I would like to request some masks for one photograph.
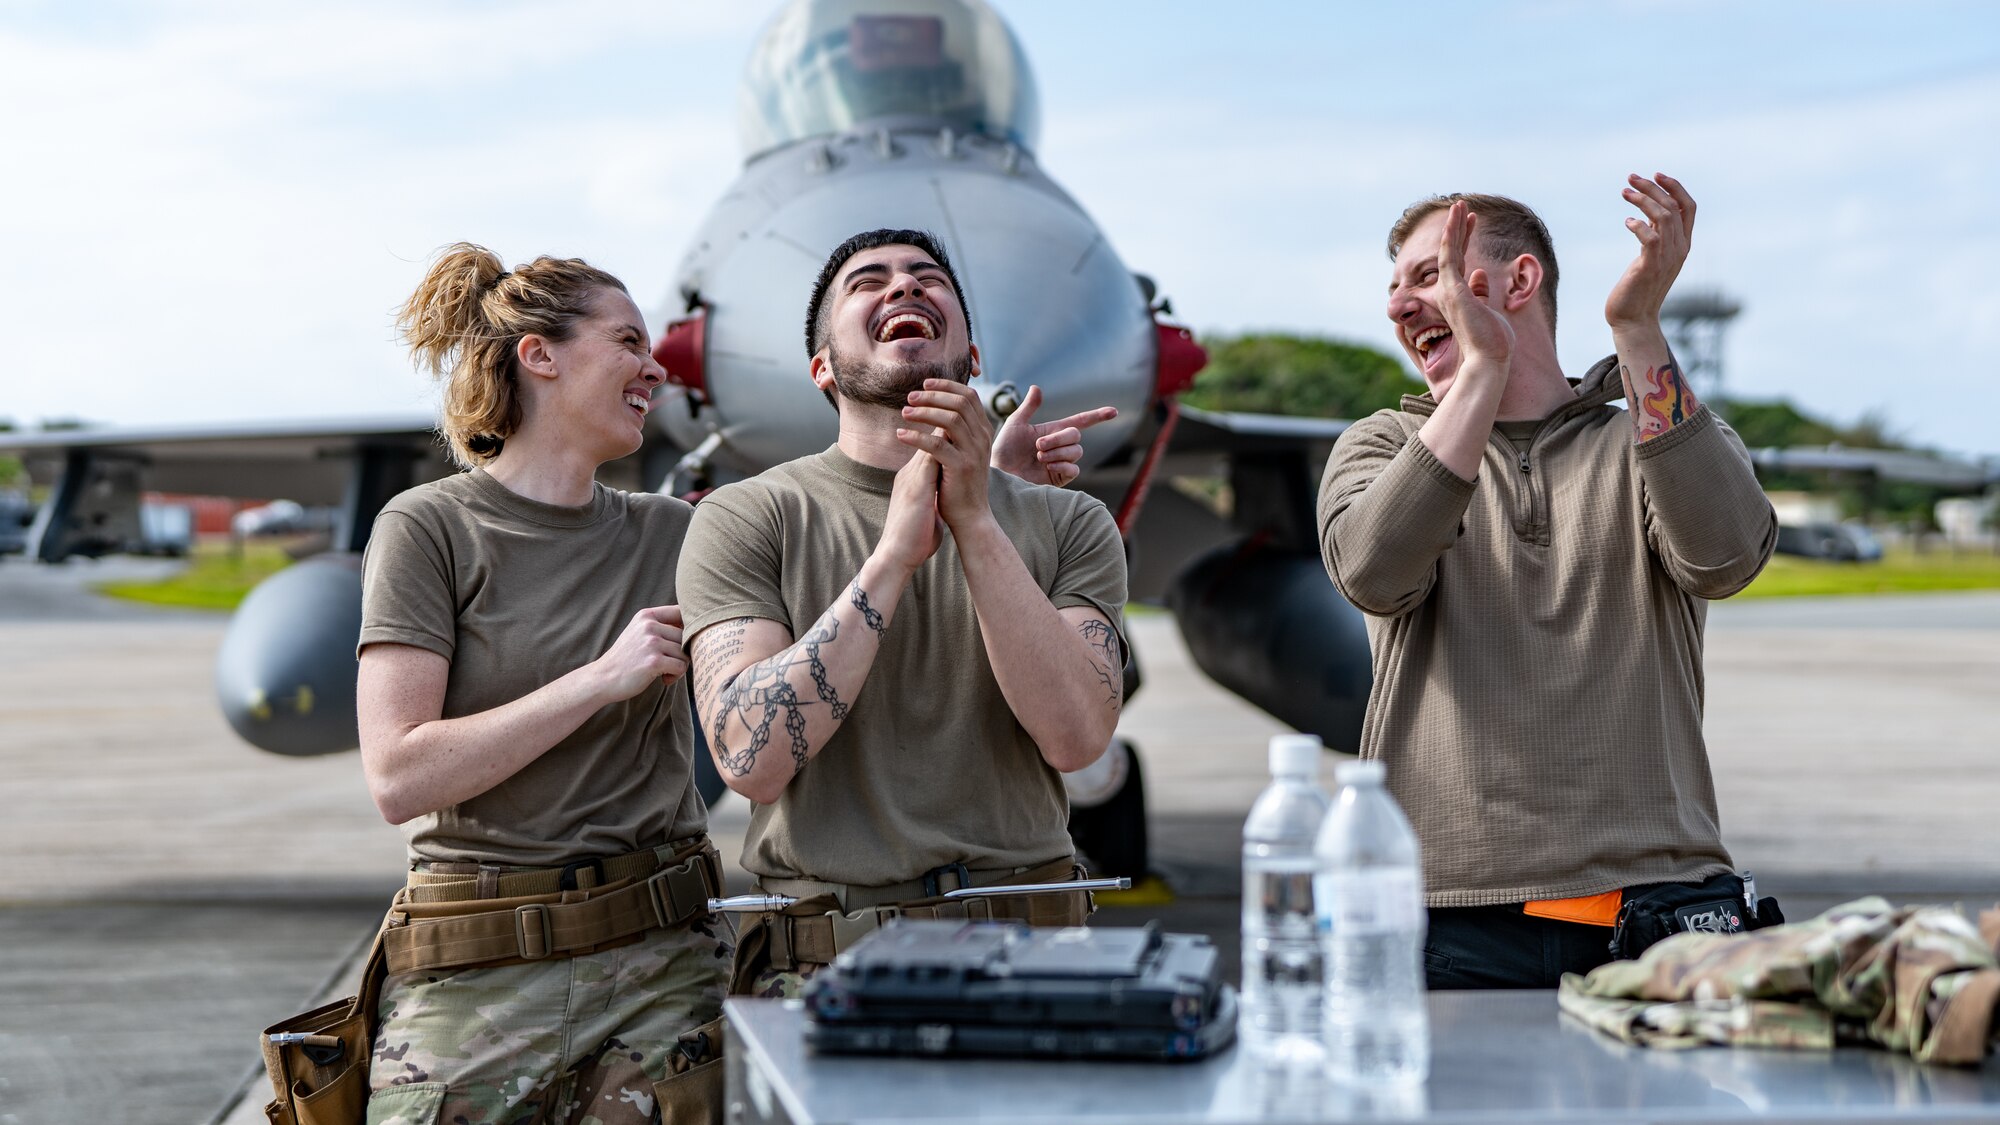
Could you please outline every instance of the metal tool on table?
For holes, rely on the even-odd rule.
[[[1052,883],[971,887],[946,892],[941,896],[948,899],[1052,893],[1068,891],[1122,890],[1131,888],[1132,882],[1129,877],[1105,877]],[[782,909],[794,904],[798,899],[789,895],[748,894],[729,897],[709,899],[710,912],[759,912]]]

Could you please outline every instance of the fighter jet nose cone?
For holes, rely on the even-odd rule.
[[[1034,150],[1039,140],[1039,100],[1033,75],[1017,40],[1001,18],[981,0],[796,0],[772,18],[747,64],[740,102],[739,131],[745,153],[752,156],[810,137],[842,133],[868,122],[926,122],[952,128],[959,135],[982,133]]]
[[[308,559],[271,577],[250,593],[233,618],[216,660],[217,701],[235,733],[260,749],[290,756],[314,756],[358,747],[355,707],[356,662],[353,655],[360,631],[361,579],[359,555],[327,554]]]

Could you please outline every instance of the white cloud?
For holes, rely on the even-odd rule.
[[[750,25],[738,9],[696,4],[594,3],[505,7],[477,18],[391,5],[240,10],[188,4],[172,19],[113,40],[0,31],[0,102],[27,109],[0,123],[0,139],[16,171],[0,182],[0,232],[14,261],[0,288],[16,324],[37,325],[9,367],[0,412],[22,419],[74,416],[126,423],[422,409],[430,397],[391,340],[389,313],[434,247],[463,237],[488,242],[510,259],[546,252],[583,255],[624,276],[648,306],[663,289],[681,243],[735,169],[728,118],[641,105],[635,93],[680,55],[695,61],[721,41],[735,54]],[[672,44],[658,61],[634,44]]]
[[[1578,371],[1609,347],[1595,310],[1636,246],[1621,224],[1630,209],[1618,196],[1624,171],[1673,170],[1703,204],[1685,282],[1723,286],[1747,305],[1726,346],[1732,392],[1793,400],[1841,421],[1878,411],[1914,438],[1962,451],[2000,450],[2000,384],[1966,360],[1987,352],[2000,330],[1999,224],[1983,197],[2000,171],[1994,147],[1970,140],[2000,134],[2000,76],[1977,75],[1922,85],[1678,119],[1665,109],[1609,129],[1567,126],[1560,117],[1502,132],[1491,115],[1421,123],[1296,118],[1223,100],[1126,101],[1049,125],[1044,161],[1100,219],[1129,263],[1155,274],[1185,320],[1215,330],[1280,327],[1350,336],[1394,350],[1381,300],[1388,267],[1381,246],[1388,225],[1404,204],[1432,191],[1473,188],[1515,195],[1533,203],[1551,223],[1563,266],[1562,342],[1566,366]]]
[[[736,77],[764,11],[757,6],[605,0],[565,5],[242,5],[183,0],[114,35],[56,27],[57,7],[31,32],[0,16],[0,128],[0,238],[10,249],[0,299],[27,332],[0,381],[0,414],[148,421],[375,411],[425,399],[389,336],[388,313],[436,245],[470,237],[514,259],[546,251],[583,255],[627,279],[645,309],[659,310],[686,239],[738,170],[732,122]],[[1578,368],[1606,346],[1594,306],[1632,254],[1618,176],[1663,167],[1684,176],[1704,204],[1687,281],[1725,286],[1747,304],[1728,344],[1733,389],[1789,397],[1840,420],[1877,408],[1916,438],[1959,449],[2000,449],[2000,386],[1976,362],[2000,342],[1999,224],[1983,198],[2000,174],[2000,77],[1970,75],[1780,104],[1707,96],[1691,111],[1652,96],[1611,126],[1601,108],[1618,90],[1577,91],[1588,113],[1553,104],[1511,124],[1468,87],[1463,118],[1397,119],[1394,98],[1365,98],[1341,113],[1254,102],[1225,82],[1109,86],[1082,111],[1049,109],[1041,159],[1101,225],[1126,262],[1155,276],[1185,321],[1204,328],[1317,330],[1393,347],[1382,309],[1383,233],[1400,207],[1426,192],[1469,186],[1521,195],[1545,211],[1563,254],[1565,362]]]

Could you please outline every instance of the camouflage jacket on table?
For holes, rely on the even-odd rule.
[[[1808,921],[1729,936],[1694,932],[1675,935],[1646,950],[1638,960],[1607,963],[1584,976],[1566,974],[1558,990],[1559,1007],[1596,1029],[1643,1046],[1684,1047],[1714,1044],[1830,1048],[1837,1042],[1863,1042],[1910,1054],[1919,1062],[1979,1064],[1996,1032],[1994,1016],[2000,1001],[2000,972],[1994,949],[2000,938],[2000,906],[1984,913],[1977,928],[1954,907],[1893,908],[1883,899],[1871,897],[1840,906]]]

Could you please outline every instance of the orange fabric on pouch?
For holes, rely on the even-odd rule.
[[[1566,899],[1534,900],[1524,903],[1523,910],[1526,915],[1563,921],[1610,927],[1615,924],[1623,899],[1623,889],[1597,895]]]

